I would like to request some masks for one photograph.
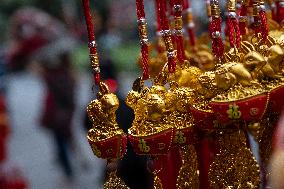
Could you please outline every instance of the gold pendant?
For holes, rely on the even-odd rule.
[[[116,171],[112,171],[111,173],[110,171],[108,178],[103,187],[103,189],[131,189],[123,182],[125,181],[121,180],[118,176],[117,178]]]
[[[177,179],[176,188],[179,189],[198,189],[199,187],[199,175],[198,168],[197,155],[195,149],[193,145],[187,145],[189,146],[184,146],[182,149],[182,165],[179,171],[179,174]]]
[[[260,172],[258,164],[251,151],[246,146],[246,140],[244,132],[241,130],[221,130],[219,137],[220,153],[216,155],[214,162],[210,165],[209,176],[209,181],[213,189],[226,188],[259,188],[260,180]]]

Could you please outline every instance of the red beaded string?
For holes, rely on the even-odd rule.
[[[185,59],[184,42],[183,34],[182,27],[183,29],[182,14],[182,0],[170,0],[174,16],[175,22],[175,40],[177,51],[177,57],[180,63],[183,63]]]
[[[211,12],[212,16],[211,17],[211,21],[209,25],[209,28],[210,36],[212,40],[212,51],[215,56],[219,58],[220,57],[223,55],[224,51],[224,46],[221,35],[221,25],[222,19],[221,21],[219,6],[218,1],[214,0],[216,1],[211,1]]]
[[[158,8],[160,19],[162,33],[167,50],[168,62],[168,69],[170,73],[173,73],[175,71],[176,63],[176,57],[174,48],[172,42],[172,35],[170,30],[169,23],[166,13],[166,0],[158,0]]]
[[[149,64],[148,66],[149,58],[148,40],[147,31],[147,25],[145,17],[144,5],[144,1],[142,0],[136,0],[136,10],[138,22],[139,31],[141,48],[142,61],[143,73],[143,80],[149,79]]]
[[[85,18],[88,34],[89,45],[90,58],[91,64],[93,71],[93,75],[95,82],[96,85],[99,85],[100,81],[100,75],[99,62],[96,45],[95,39],[94,26],[92,17],[91,12],[89,0],[82,0],[84,11]]]

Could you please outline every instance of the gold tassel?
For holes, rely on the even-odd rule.
[[[110,171],[108,178],[103,187],[103,189],[130,189],[125,183],[123,180],[118,177],[117,178],[116,171],[112,171],[111,173]]]
[[[163,189],[163,188],[161,180],[155,172],[154,174],[154,189]]]
[[[195,149],[193,145],[190,145],[182,147],[182,165],[179,171],[179,174],[177,179],[176,188],[179,189],[198,189],[199,187],[199,173],[198,168],[197,155]]]
[[[248,188],[255,189],[259,188],[260,182],[260,172],[258,164],[251,151],[247,147],[245,133],[241,130],[227,130],[223,129],[219,134],[220,154],[217,154],[213,162],[210,166],[209,175],[209,181],[213,189],[218,189],[222,186],[221,188]]]

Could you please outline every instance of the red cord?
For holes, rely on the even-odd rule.
[[[189,40],[189,42],[190,46],[194,47],[196,44],[196,38],[194,30],[194,24],[192,16],[192,12],[191,7],[190,0],[184,0],[184,6],[185,6],[184,10],[186,11],[186,15],[192,18],[187,18],[188,20],[186,21],[188,21],[187,25],[187,29],[186,29],[188,34]]]
[[[145,80],[149,79],[149,57],[148,40],[147,32],[145,15],[144,6],[144,1],[142,0],[136,0],[136,10],[138,21],[140,25],[139,27],[140,33],[141,50],[142,60],[143,78],[143,80]]]
[[[162,30],[160,16],[160,11],[158,10],[159,8],[159,0],[155,0],[156,15],[157,23],[157,32],[160,32]]]
[[[177,50],[177,57],[180,63],[183,63],[185,59],[184,42],[183,34],[182,29],[183,25],[182,27],[182,0],[170,0],[175,20],[176,21],[178,21],[178,23],[179,24],[175,24],[175,42]],[[180,19],[180,22],[178,20]]]
[[[98,56],[97,54],[97,50],[95,42],[94,24],[93,24],[91,12],[89,0],[82,0],[84,11],[85,19],[88,33],[89,47],[89,51],[91,56]],[[100,71],[98,65],[97,65],[96,69],[92,64],[93,72],[93,76],[96,85],[99,85],[100,81]]]
[[[189,0],[183,0],[183,9],[185,10],[189,8],[190,7]]]
[[[143,18],[145,18],[144,4],[143,0],[136,0],[136,9],[137,17],[138,19]]]
[[[88,34],[89,43],[90,42],[95,41],[94,26],[92,17],[91,13],[90,8],[89,0],[82,0],[83,4],[85,18]],[[92,54],[96,54],[97,52],[96,46],[92,47],[89,47],[91,55]]]
[[[265,10],[261,10],[259,14],[260,15],[261,27],[261,31],[262,37],[263,39],[267,39],[269,30],[268,27],[267,19],[266,15]]]
[[[243,4],[241,7],[240,14],[239,16],[244,18],[240,18],[239,24],[240,34],[242,35],[246,35],[247,31],[247,22],[245,18],[246,16],[247,18],[247,6]],[[244,20],[241,20],[242,19]]]
[[[209,27],[210,36],[212,40],[212,50],[213,54],[217,57],[221,57],[223,55],[224,51],[224,45],[221,36],[221,19],[220,17],[216,18],[217,17],[212,17],[212,21],[210,22]]]
[[[276,21],[280,24],[283,22],[284,18],[284,8],[283,4],[284,2],[283,0],[280,0],[276,2]]]
[[[167,8],[166,1],[164,0],[158,0],[158,8],[160,19],[161,24],[161,28],[163,31],[163,37],[167,48],[168,54],[168,69],[170,73],[173,73],[175,71],[176,63],[175,50],[174,52],[172,41],[172,35],[170,31],[168,17],[167,19],[166,10],[166,6]]]
[[[158,0],[159,2],[159,12],[161,25],[161,29],[164,30],[169,30],[169,22],[166,14],[167,10],[167,5],[165,0]]]
[[[236,18],[232,18],[230,15],[227,20],[227,34],[229,37],[230,46],[233,47],[235,46],[238,47],[240,46],[240,31],[237,19]]]

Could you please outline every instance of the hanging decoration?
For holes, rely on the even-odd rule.
[[[265,0],[227,0],[225,16],[223,19],[219,0],[204,0],[204,6],[209,20],[208,32],[199,37],[195,34],[194,13],[191,7],[196,1],[182,0],[155,0],[156,20],[156,35],[154,41],[149,41],[146,17],[143,0],[136,0],[137,21],[141,47],[139,61],[142,68],[142,75],[134,81],[132,88],[126,98],[126,104],[134,111],[135,117],[127,137],[119,127],[116,121],[115,111],[119,105],[117,98],[100,79],[99,57],[97,53],[92,21],[88,0],[83,0],[85,15],[89,37],[90,58],[95,82],[99,89],[96,100],[92,101],[87,108],[88,114],[94,126],[88,133],[88,139],[95,155],[108,160],[109,166],[116,165],[117,161],[122,158],[126,152],[126,142],[128,138],[136,154],[146,156],[148,160],[148,169],[154,177],[153,185],[155,189],[184,189],[191,188],[195,189],[250,188],[268,187],[269,172],[267,168],[267,163],[272,151],[272,136],[283,108],[284,80],[283,68],[284,56],[284,37],[283,20],[284,0],[268,0],[271,12],[266,10]],[[109,174],[109,178],[104,187],[109,188],[127,188],[123,181],[116,176],[114,168]],[[259,154],[261,161],[257,162],[251,149],[250,134],[255,138],[259,146]],[[150,86],[145,85],[146,80],[151,82]]]
[[[87,28],[88,32],[89,43],[90,57],[90,61],[93,73],[95,85],[98,87],[99,91],[97,94],[97,99],[90,102],[87,109],[88,116],[94,127],[88,131],[87,138],[92,149],[95,155],[100,158],[107,159],[108,167],[117,167],[117,161],[122,158],[126,152],[126,148],[127,138],[126,134],[120,129],[116,121],[116,117],[115,112],[119,106],[119,102],[117,96],[111,92],[106,84],[100,80],[100,69],[99,60],[95,38],[93,21],[90,7],[89,0],[82,0]],[[129,189],[122,180],[116,176],[116,169],[111,169],[106,182],[104,185],[104,189]]]

